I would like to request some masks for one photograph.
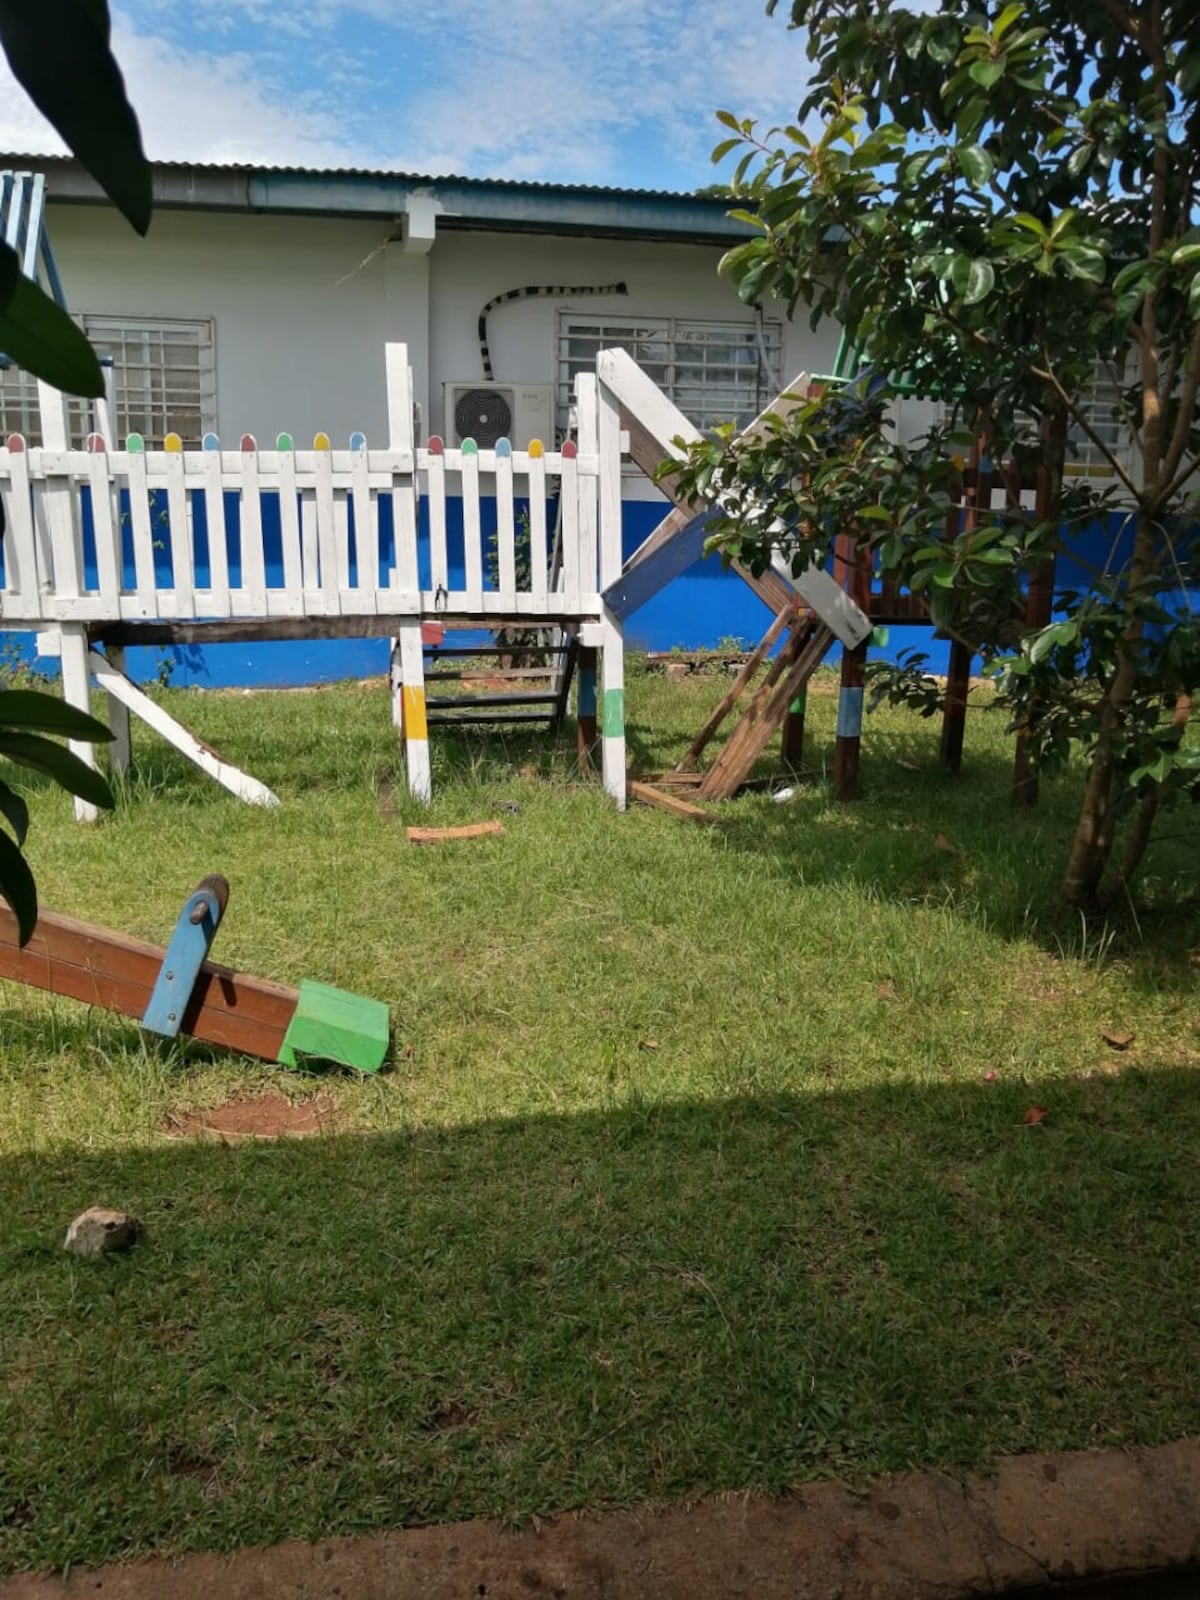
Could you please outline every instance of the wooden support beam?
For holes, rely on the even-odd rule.
[[[727,798],[738,791],[771,739],[780,728],[791,703],[834,642],[831,628],[819,623],[809,630],[798,630],[776,658],[766,680],[756,693],[717,759],[706,775],[698,791],[700,798]]]
[[[774,620],[755,649],[747,659],[734,681],[713,711],[678,764],[676,770],[682,773],[694,768],[703,752],[762,665],[767,656],[786,628],[795,627],[801,618],[793,605],[789,604]]]
[[[669,457],[680,453],[675,438],[688,443],[700,439],[699,431],[657,387],[626,352],[616,349],[601,352],[597,362],[600,379],[620,404],[621,423],[629,435],[630,457],[650,475]],[[852,646],[870,635],[871,624],[863,609],[838,588],[829,574],[813,566],[794,578],[777,558],[770,573],[757,576],[735,563],[735,569],[776,615],[796,591],[844,644]],[[783,415],[800,403],[800,393],[808,388],[807,375],[801,375],[751,427],[759,429],[770,411]],[[669,539],[679,537],[691,522],[660,526],[630,562],[656,554]],[[673,479],[669,476],[661,481],[670,495]],[[689,508],[693,517],[704,509],[695,503]]]
[[[279,799],[266,785],[226,761],[194,735],[128,679],[104,656],[94,650],[89,652],[88,661],[90,672],[102,689],[157,732],[182,754],[237,797],[248,803],[266,807],[279,807]]]
[[[161,947],[88,923],[43,910],[29,944],[19,947],[16,922],[8,907],[0,903],[0,976],[124,1014],[140,1023],[160,972],[165,952]],[[211,1044],[276,1061],[299,1000],[298,990],[205,961],[182,1019],[182,1031]]]
[[[734,825],[730,819],[720,817],[711,812],[644,782],[630,779],[627,788],[628,796],[646,805],[662,810],[675,817],[698,825],[728,829]]]
[[[848,801],[858,798],[865,669],[868,641],[864,640],[852,649],[843,649],[833,770],[833,790],[836,799]],[[870,552],[860,546],[852,532],[839,536],[841,558],[847,572],[851,598],[865,608],[869,603],[871,576]]]

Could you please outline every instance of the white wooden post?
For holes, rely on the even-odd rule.
[[[602,592],[621,575],[622,560],[621,434],[619,403],[602,382],[599,386],[596,448],[599,456],[599,587]],[[626,806],[625,686],[622,627],[605,607],[603,611],[601,728],[603,783],[620,811]],[[590,493],[590,480],[581,477],[581,490]]]
[[[400,621],[398,635],[393,640],[391,684],[394,722],[402,731],[410,793],[424,804],[431,800],[431,770],[428,739],[420,613]],[[393,476],[395,559],[393,574],[395,588],[404,596],[419,595],[419,577],[415,496],[416,464],[414,456],[411,471]],[[407,454],[414,451],[412,385],[406,345],[389,343],[386,350],[386,364],[389,420],[389,449]]]
[[[90,713],[89,649],[86,627],[81,624],[63,623],[60,632],[61,667],[64,699],[77,709]],[[94,745],[89,742],[68,740],[68,748],[88,766],[94,768],[98,766]],[[75,821],[80,822],[94,822],[98,816],[98,809],[88,801],[75,797],[73,802]]]
[[[44,493],[46,523],[50,542],[55,596],[77,598],[82,592],[82,554],[76,522],[73,487],[68,477],[46,481]],[[87,627],[79,623],[64,623],[60,630],[60,660],[64,700],[75,708],[91,714]],[[41,381],[37,386],[45,451],[65,452],[69,448],[65,396]],[[69,739],[68,748],[89,767],[97,768],[98,763],[93,743]],[[74,796],[73,805],[76,822],[95,822],[99,809],[86,801]]]
[[[423,803],[428,803],[432,797],[431,769],[428,740],[421,621],[419,616],[401,621],[399,634],[394,646],[392,671],[393,717],[402,729],[410,794]]]

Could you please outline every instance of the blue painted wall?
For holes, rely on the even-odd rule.
[[[352,640],[268,642],[130,650],[129,673],[141,681],[168,670],[172,684],[210,688],[299,686],[386,673],[389,651],[387,640]],[[677,646],[689,649],[712,647],[729,638],[756,643],[770,621],[767,610],[743,582],[713,558],[698,562],[629,618],[625,635],[629,648],[664,651]],[[1132,532],[1123,516],[1087,530],[1077,541],[1078,553],[1095,567],[1113,563],[1112,540],[1117,535],[1116,566],[1127,559]],[[381,495],[377,548],[360,553],[351,507],[351,568],[355,578],[361,559],[374,560],[381,581],[386,583],[395,560],[390,499]],[[922,627],[891,627],[887,643],[876,652],[891,659],[907,647],[928,652],[930,671],[944,670],[949,647]],[[263,495],[263,522],[268,586],[283,587],[282,546],[277,496]],[[629,555],[662,519],[662,503],[627,502],[624,511],[624,552]],[[156,577],[164,587],[173,582],[164,496],[154,506]],[[461,502],[448,502],[448,554],[452,583],[462,580],[464,568]],[[194,496],[196,582],[202,588],[209,579],[209,547],[203,495]],[[226,496],[227,552],[232,581],[240,582],[241,556],[237,495]],[[86,491],[84,505],[85,581],[90,588],[97,584],[95,546]],[[1063,556],[1059,564],[1060,583],[1087,587],[1088,568]],[[418,544],[422,588],[430,586],[428,528],[424,506]],[[33,660],[33,635],[9,634],[6,649]],[[125,583],[132,588],[134,577],[132,536],[123,516]],[[494,502],[484,501],[484,528],[494,524]]]

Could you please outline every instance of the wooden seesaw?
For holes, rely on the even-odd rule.
[[[306,979],[297,989],[208,962],[207,955],[229,899],[229,885],[224,877],[205,877],[184,905],[167,950],[108,929],[51,912],[41,912],[29,943],[19,946],[16,917],[0,901],[0,976],[130,1016],[149,1031],[171,1039],[183,1033],[209,1043],[293,1067],[308,1061],[334,1062],[368,1074],[380,1070],[389,1049],[389,1016],[385,1004]]]

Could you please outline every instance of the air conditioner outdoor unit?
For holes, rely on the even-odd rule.
[[[554,385],[510,385],[476,381],[472,382],[447,382],[444,386],[444,411],[446,444],[455,448],[467,437],[473,438],[480,449],[492,449],[500,438],[508,438],[514,449],[525,450],[532,439],[540,439],[549,450],[554,447]]]

